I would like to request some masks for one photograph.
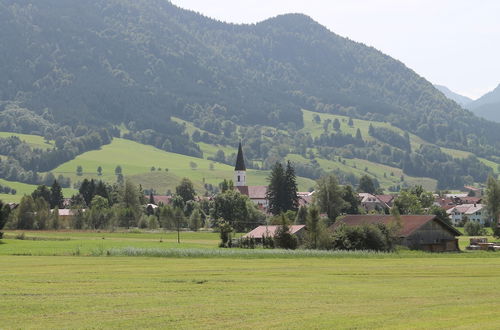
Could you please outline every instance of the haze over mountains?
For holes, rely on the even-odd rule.
[[[456,102],[460,105],[464,107],[473,101],[471,98],[464,96],[454,92],[447,87],[446,86],[438,85],[434,85],[437,89],[443,93],[446,97]]]
[[[442,92],[445,96],[454,101],[466,109],[468,109],[478,116],[493,121],[500,122],[500,84],[493,90],[487,93],[481,97],[475,100],[473,100],[467,97],[454,92],[445,86],[435,85],[436,88]]]
[[[177,7],[164,0],[46,0],[42,2],[0,0],[0,43],[4,45],[0,59],[0,108],[4,114],[3,130],[45,134],[38,124],[43,120],[75,128],[79,125],[95,128],[125,125],[130,138],[170,151],[199,156],[201,152],[197,144],[171,116],[179,117],[228,143],[234,143],[242,137],[236,128],[267,125],[292,132],[304,127],[302,109],[388,123],[434,144],[462,150],[493,160],[500,159],[500,125],[477,117],[448,99],[430,83],[400,62],[375,49],[339,36],[304,15],[298,14],[283,15],[252,25],[225,24]],[[407,161],[432,163],[418,150],[405,150]],[[270,151],[260,149],[262,142],[254,144],[255,159],[265,159]],[[465,177],[471,175],[446,157],[439,160],[443,164],[447,162]],[[405,167],[402,155],[399,160],[391,161],[391,165]],[[30,118],[29,123],[19,121],[20,114]],[[314,141],[304,148],[318,148]]]

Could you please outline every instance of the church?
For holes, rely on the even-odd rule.
[[[266,197],[268,187],[266,185],[260,186],[251,186],[247,185],[247,181],[246,168],[242,149],[241,142],[239,144],[235,167],[234,174],[234,189],[238,190],[241,194],[245,195],[262,209],[266,210],[268,207],[268,201]],[[312,197],[314,192],[298,192],[297,194],[299,198],[299,205],[306,205],[312,203]]]
[[[247,181],[246,168],[242,148],[241,143],[239,143],[238,151],[236,160],[234,178],[234,189],[238,190],[242,194],[247,196],[256,204],[261,208],[267,209],[268,205],[268,201],[266,198],[267,186],[248,186]]]

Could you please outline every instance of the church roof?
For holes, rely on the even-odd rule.
[[[246,168],[243,156],[242,146],[241,145],[241,141],[239,144],[238,151],[235,168],[235,171],[246,171]]]

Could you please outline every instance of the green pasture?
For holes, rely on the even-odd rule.
[[[17,190],[16,195],[8,194],[0,194],[0,199],[4,202],[19,202],[24,195],[29,195],[35,190],[37,186],[18,182],[3,180],[5,179],[0,179],[0,184],[4,186],[8,186]],[[76,190],[69,188],[64,188],[63,191],[64,196],[69,197],[76,193]]]
[[[16,136],[20,138],[20,140],[25,142],[29,144],[32,148],[45,149],[50,149],[54,148],[53,141],[48,141],[48,142],[41,136],[16,133],[8,132],[0,132],[0,138],[7,138],[12,136]]]
[[[347,173],[352,173],[358,177],[368,174],[378,180],[382,188],[386,189],[391,186],[397,185],[403,183],[399,180],[403,174],[405,182],[411,186],[414,185],[422,185],[427,190],[432,191],[436,190],[437,182],[435,179],[421,177],[413,177],[405,175],[401,169],[371,162],[371,161],[356,158],[350,159],[344,157],[340,163],[336,157],[334,160],[328,160],[320,158],[316,158],[321,168],[328,172],[338,169]],[[286,158],[294,162],[308,164],[309,160],[298,154],[289,154]],[[385,172],[386,177],[383,176]]]
[[[1,256],[4,267],[0,267],[0,317],[4,328],[201,328],[205,329],[236,328],[280,328],[284,329],[325,328],[368,328],[393,329],[408,328],[431,329],[454,328],[497,328],[500,321],[498,294],[500,290],[500,258],[433,258],[391,259],[309,258],[281,259],[181,258],[49,256]]]
[[[114,173],[116,166],[120,164],[124,176],[133,178],[138,183],[144,183],[143,188],[155,188],[160,194],[169,189],[173,191],[182,177],[187,177],[196,183],[200,190],[204,182],[216,185],[225,179],[233,179],[234,167],[227,165],[207,160],[164,151],[151,146],[124,139],[115,138],[111,144],[103,146],[100,150],[89,151],[62,165],[53,170],[56,175],[61,174],[68,176],[75,182],[88,178],[101,178],[110,182],[117,181]],[[267,185],[268,171],[248,170],[247,181],[249,185]],[[299,188],[305,190],[314,185],[314,181],[303,178],[298,178]],[[76,175],[76,169],[79,164],[83,169],[83,175],[80,177]],[[97,169],[100,165],[103,170],[103,176],[97,177]],[[191,167],[190,162],[196,163],[196,168]],[[155,167],[156,171],[151,171],[151,167]]]
[[[69,232],[63,231],[7,231],[5,234],[4,244],[0,245],[0,255],[10,255],[14,254],[23,255],[71,255],[76,254],[87,255],[91,254],[96,250],[102,250],[114,248],[136,247],[137,248],[217,248],[219,240],[218,234],[209,232],[201,232],[197,233],[189,232],[180,232],[181,243],[177,243],[177,232],[159,232],[155,233],[143,232],[97,232],[73,231]],[[18,239],[21,235],[25,235],[23,239]]]

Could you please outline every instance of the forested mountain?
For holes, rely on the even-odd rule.
[[[454,92],[447,87],[446,86],[438,85],[434,85],[434,87],[440,91],[448,98],[454,101],[463,107],[467,108],[466,105],[474,101],[471,98],[464,96]]]
[[[119,134],[117,127],[125,123],[125,137],[156,146],[162,149],[195,156],[203,156],[197,142],[211,138],[227,144],[251,136],[254,157],[262,160],[287,154],[292,147],[312,154],[320,151],[333,157],[337,148],[353,149],[359,156],[377,148],[389,147],[390,165],[427,174],[434,163],[430,156],[442,156],[440,173],[454,173],[440,186],[457,186],[463,182],[462,177],[469,176],[481,181],[486,171],[477,160],[470,160],[478,174],[463,173],[456,160],[441,155],[439,150],[414,150],[408,147],[405,138],[384,130],[373,130],[379,144],[367,143],[356,136],[328,133],[314,139],[292,134],[304,126],[302,109],[388,123],[434,144],[463,150],[494,160],[500,159],[500,125],[478,118],[447,98],[430,83],[398,61],[372,48],[337,35],[306,16],[299,14],[282,15],[256,24],[240,25],[223,23],[177,7],[165,0],[0,0],[0,115],[10,119],[1,122],[1,130],[40,134],[50,139],[61,136],[60,131],[73,140],[85,133],[104,128],[111,137]],[[261,125],[273,126],[290,133],[296,140],[283,139],[285,146],[277,155],[271,147],[260,148],[267,141],[251,134],[266,131],[252,128]],[[172,120],[171,116],[184,119],[210,135],[193,137],[185,132],[185,127]]]
[[[500,84],[494,90],[484,95],[480,98],[474,101],[467,105],[467,108],[473,111],[476,115],[493,121],[500,122]]]

